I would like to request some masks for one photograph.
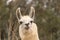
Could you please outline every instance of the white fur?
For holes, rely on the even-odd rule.
[[[21,40],[39,40],[37,28],[37,25],[33,22],[31,23],[30,21],[34,21],[35,11],[33,7],[31,7],[31,11],[30,11],[29,15],[22,16],[19,8],[18,8],[16,12],[17,13],[17,11],[19,11],[20,15],[20,20],[17,15],[18,14],[16,14],[18,20],[18,22],[23,22],[23,23],[19,25],[19,35],[21,38]],[[26,28],[25,30],[25,27],[29,27],[28,31]],[[28,26],[24,25],[26,24],[29,23],[29,25]],[[32,13],[33,11],[33,15]]]

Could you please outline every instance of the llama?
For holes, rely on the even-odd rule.
[[[21,8],[17,8],[16,12],[16,16],[18,20],[19,25],[20,23],[19,28],[19,35],[21,39],[22,40],[39,40],[37,28],[37,26],[34,22],[35,12],[35,10],[32,6],[29,14],[30,15],[26,15],[22,16],[20,9]],[[19,13],[19,17],[18,15]]]

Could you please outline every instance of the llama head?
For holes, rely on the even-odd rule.
[[[21,8],[17,8],[16,12],[16,16],[18,20],[19,25],[20,23],[21,28],[23,28],[27,30],[29,29],[34,21],[35,13],[35,11],[33,7],[32,6],[29,14],[29,15],[22,16],[20,9]],[[19,13],[19,18],[18,16]]]

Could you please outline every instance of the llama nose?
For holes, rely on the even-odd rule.
[[[28,26],[30,24],[28,23],[24,25]]]

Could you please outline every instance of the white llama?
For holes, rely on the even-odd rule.
[[[29,15],[22,16],[21,11],[20,13],[20,8],[17,8],[16,12],[16,16],[18,20],[19,25],[20,23],[19,28],[19,35],[21,39],[22,40],[39,40],[37,28],[37,26],[34,22],[35,12],[35,10],[32,6],[29,14]],[[19,18],[18,16],[19,13]]]

